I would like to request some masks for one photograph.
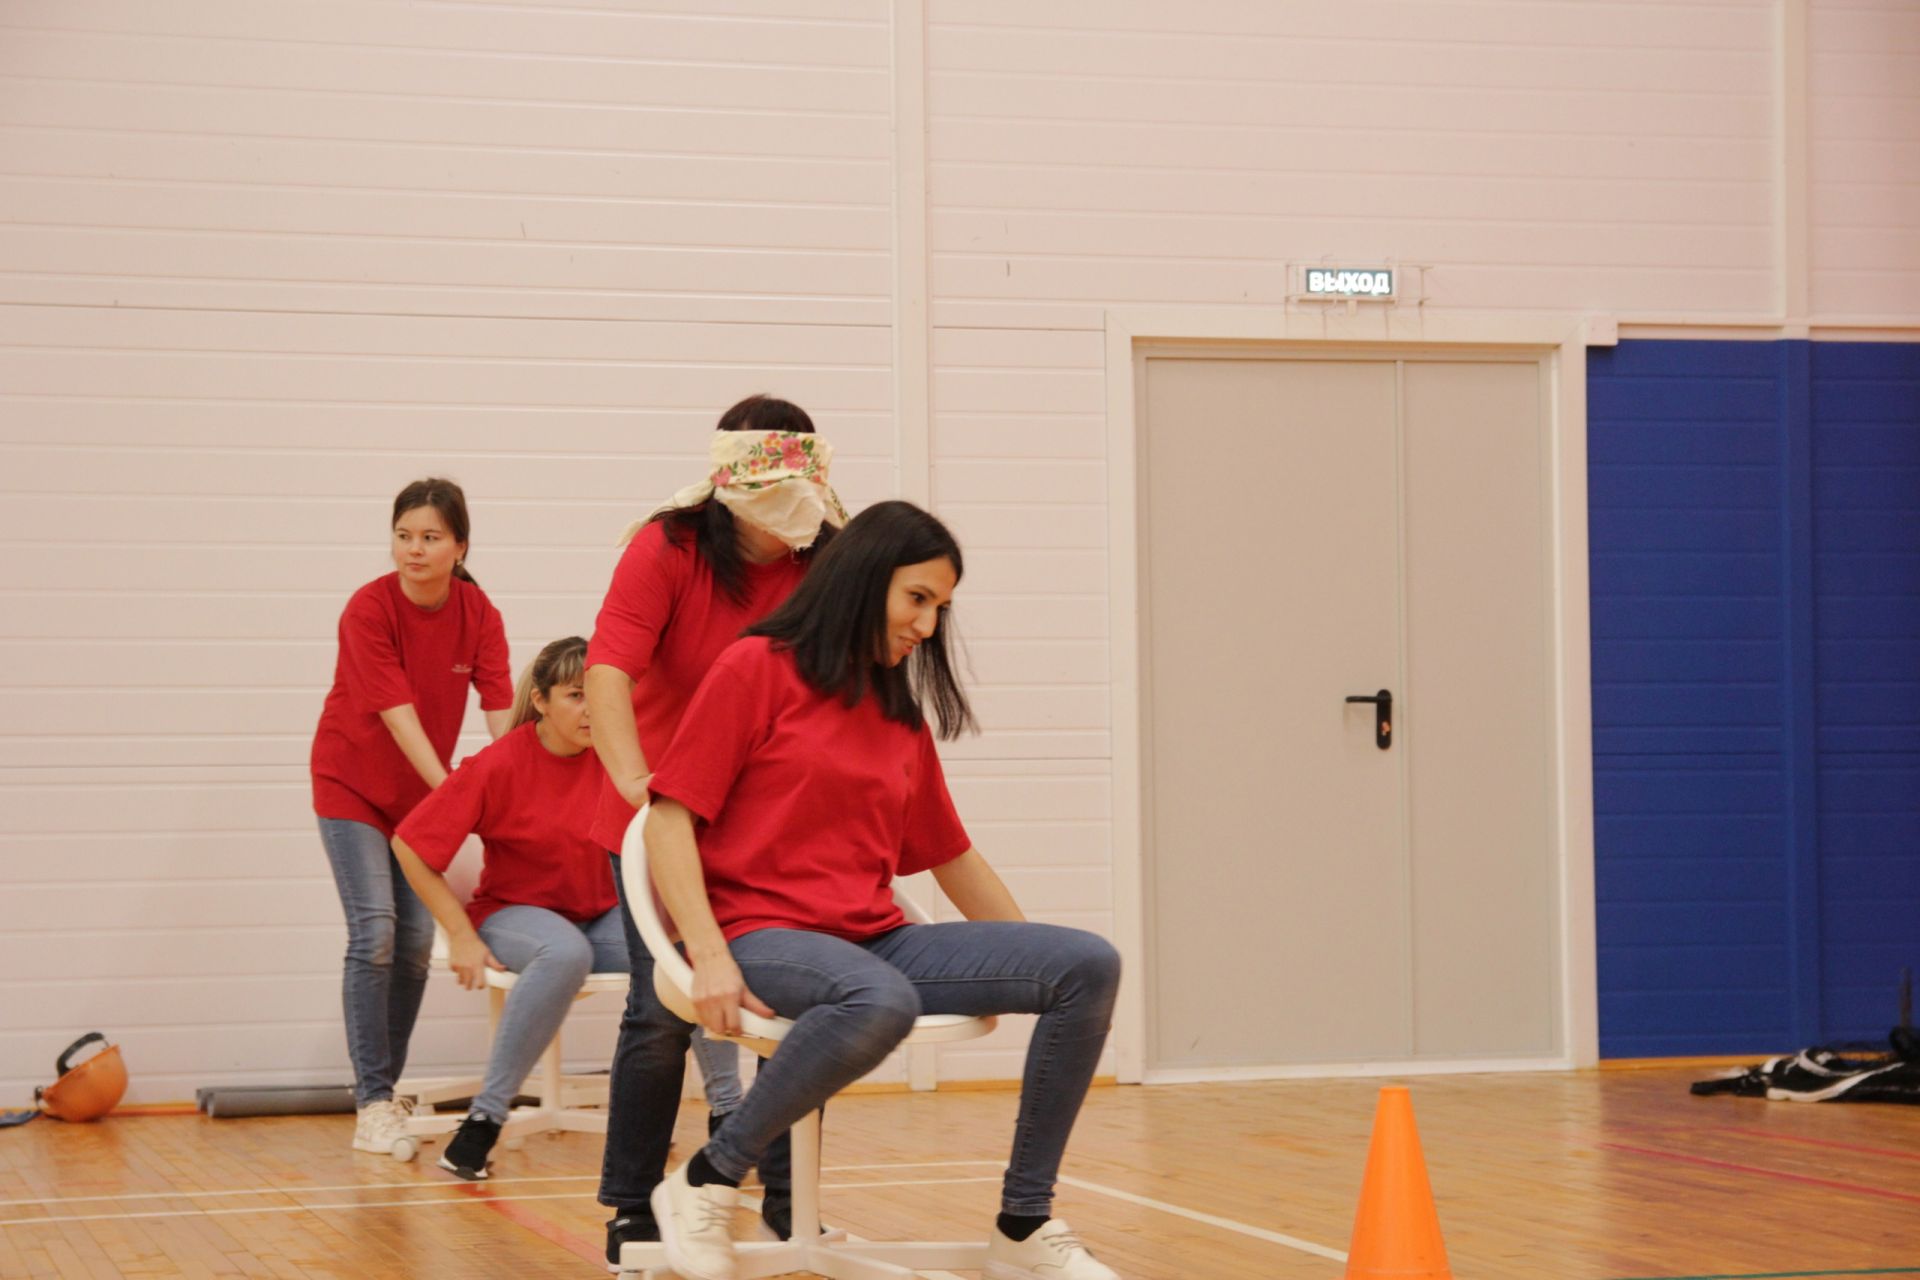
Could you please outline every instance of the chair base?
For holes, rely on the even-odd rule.
[[[842,1229],[821,1230],[819,1211],[821,1156],[821,1113],[814,1110],[791,1127],[793,1183],[792,1214],[794,1240],[736,1243],[735,1249],[740,1280],[805,1272],[835,1280],[908,1280],[924,1271],[955,1270],[980,1272],[986,1267],[986,1243],[896,1241],[874,1242],[851,1240]],[[660,1243],[635,1243],[622,1246],[618,1274],[653,1280],[676,1280]]]
[[[501,1131],[500,1142],[507,1150],[518,1150],[530,1135],[546,1132],[606,1133],[609,1078],[605,1075],[581,1075],[559,1076],[556,1087],[539,1073],[522,1088],[537,1099],[536,1105],[514,1107]],[[450,1099],[475,1097],[485,1085],[479,1077],[400,1081],[396,1086],[396,1096],[411,1096],[421,1108]],[[426,1114],[411,1116],[406,1122],[406,1133],[418,1139],[453,1133],[465,1117],[461,1114]]]
[[[520,1150],[529,1135],[544,1132],[606,1133],[611,1076],[606,1073],[565,1075],[562,1066],[561,1032],[557,1032],[519,1092],[536,1099],[535,1105],[514,1107],[498,1139],[507,1150]],[[433,1103],[479,1096],[486,1084],[480,1076],[403,1079],[395,1084],[395,1096],[409,1097],[428,1113],[410,1117],[393,1153],[398,1160],[409,1161],[417,1154],[419,1139],[454,1132],[464,1116],[432,1114]],[[490,969],[486,972],[490,1037],[496,1033],[510,993],[520,976],[510,971]],[[577,1001],[595,993],[625,994],[630,984],[629,973],[617,971],[590,973],[572,999]],[[448,945],[445,931],[436,926],[432,965],[446,969]]]
[[[908,1280],[926,1271],[949,1270],[980,1272],[985,1266],[987,1247],[984,1243],[860,1242],[848,1240],[842,1232],[830,1232],[813,1240],[737,1244],[736,1253],[741,1280],[803,1272],[835,1280]],[[676,1280],[676,1274],[668,1266],[662,1244],[630,1243],[622,1247],[618,1275],[643,1280]]]

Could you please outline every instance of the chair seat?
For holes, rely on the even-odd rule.
[[[935,1014],[918,1016],[909,1033],[901,1043],[905,1045],[958,1042],[979,1038],[991,1033],[997,1025],[997,1017],[950,1014]],[[736,1037],[710,1036],[715,1039],[736,1040],[760,1053],[763,1047],[776,1046],[791,1030],[794,1021],[784,1018],[765,1018],[742,1010],[743,1033]],[[685,1021],[698,1022],[697,1013],[685,989],[675,983],[674,976],[664,964],[654,966],[655,991],[664,1006]]]
[[[630,975],[624,971],[591,972],[580,990],[580,995],[614,992],[625,993]],[[429,958],[429,969],[451,972],[450,941],[444,929],[436,922]],[[509,992],[517,983],[519,975],[512,970],[487,968],[484,972],[484,986]]]
[[[631,975],[624,971],[591,972],[582,985],[576,998],[603,993],[624,993],[628,987]],[[511,991],[517,983],[519,975],[513,971],[488,969],[485,973],[485,987]]]

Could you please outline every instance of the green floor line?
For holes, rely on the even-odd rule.
[[[1762,1273],[1747,1273],[1683,1276],[1641,1277],[1632,1280],[1803,1280],[1814,1277],[1839,1277],[1920,1274],[1920,1267],[1884,1268],[1841,1270],[1826,1270]]]

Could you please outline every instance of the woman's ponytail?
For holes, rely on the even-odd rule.
[[[583,679],[587,641],[580,636],[570,636],[550,643],[525,667],[516,685],[510,716],[510,727],[515,728],[541,717],[534,703],[535,693],[544,698],[550,696],[552,689],[578,683]]]
[[[532,698],[535,687],[535,663],[529,663],[523,670],[515,686],[508,727],[514,728],[539,717],[533,705]]]

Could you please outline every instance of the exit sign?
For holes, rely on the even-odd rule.
[[[1304,291],[1307,296],[1329,298],[1365,298],[1390,299],[1395,294],[1395,274],[1392,268],[1364,268],[1307,266],[1302,268]]]

